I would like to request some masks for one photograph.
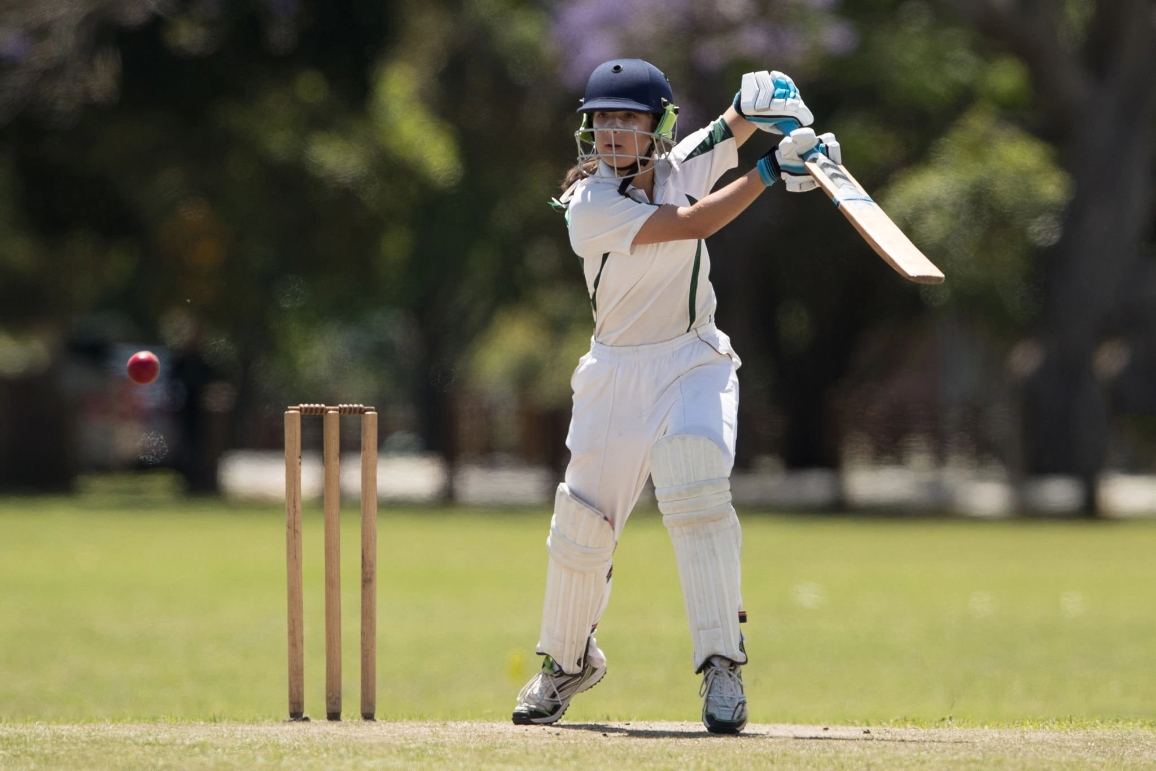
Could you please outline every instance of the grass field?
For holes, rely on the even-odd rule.
[[[1151,769],[1156,761],[1156,732],[1135,728],[1056,730],[961,728],[952,729],[752,725],[739,737],[712,737],[699,726],[682,723],[575,723],[570,721],[551,728],[527,728],[492,722],[313,723],[305,725],[222,723],[8,724],[0,723],[0,765],[7,771],[53,768],[108,770],[285,768],[319,770],[355,768],[428,769],[612,769],[635,768],[680,770],[769,768],[823,771],[830,769],[965,769],[972,771],[1036,769],[1082,771],[1093,769]]]
[[[778,516],[744,513],[744,594],[749,615],[747,685],[753,723],[938,727],[983,726],[1123,727],[1150,739],[1156,720],[1156,522],[983,522]],[[28,740],[31,721],[272,721],[285,716],[284,535],[281,508],[124,498],[0,499],[0,761]],[[505,721],[519,687],[538,665],[533,653],[544,576],[547,511],[383,510],[380,524],[379,719]],[[566,722],[696,721],[698,678],[691,672],[689,642],[669,540],[657,514],[642,510],[630,522],[615,558],[615,594],[598,636],[611,661],[607,681],[573,703]],[[323,715],[321,531],[319,512],[306,512],[306,709]],[[357,710],[357,507],[349,505],[343,531],[346,712],[352,718]]]

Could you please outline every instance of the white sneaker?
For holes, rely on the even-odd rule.
[[[719,734],[737,734],[747,725],[747,707],[740,665],[720,656],[712,656],[704,670],[704,677],[700,691],[700,696],[704,697],[702,721],[709,732]]]
[[[588,655],[581,671],[572,675],[564,673],[550,656],[546,656],[541,670],[522,689],[512,716],[512,723],[522,725],[537,724],[541,725],[552,724],[562,717],[574,696],[591,688],[603,678],[606,672],[606,666],[604,660],[595,664]]]

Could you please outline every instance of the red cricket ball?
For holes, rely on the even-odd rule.
[[[130,379],[139,384],[150,384],[156,380],[160,371],[160,364],[156,355],[148,351],[140,351],[129,358],[126,369]]]

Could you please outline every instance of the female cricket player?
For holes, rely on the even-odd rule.
[[[726,225],[780,178],[793,193],[815,188],[802,160],[817,151],[839,159],[834,135],[817,136],[807,126],[813,119],[790,78],[777,72],[748,73],[730,108],[720,118],[675,144],[676,108],[670,83],[658,68],[640,59],[616,59],[598,66],[590,77],[579,109],[578,164],[567,176],[557,207],[565,211],[572,248],[582,259],[595,325],[591,349],[580,361],[572,379],[573,409],[567,443],[572,456],[557,492],[547,547],[549,557],[543,615],[537,652],[545,657],[541,671],[521,690],[512,718],[516,724],[551,724],[562,716],[574,696],[596,685],[606,673],[607,661],[593,634],[610,594],[612,552],[649,473],[653,479],[658,505],[673,542],[692,640],[695,672],[703,674],[703,723],[713,733],[738,733],[748,722],[740,668],[748,660],[739,624],[745,620],[740,593],[740,525],[731,502],[729,479],[734,460],[740,360],[715,322],[716,297],[709,279],[710,259],[704,240]],[[759,128],[789,135],[759,159],[754,169],[713,193],[720,175],[738,164],[737,149]]]

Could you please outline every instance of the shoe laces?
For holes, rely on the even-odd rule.
[[[734,709],[745,699],[739,666],[732,664],[712,664],[707,667],[699,693],[700,697],[705,697],[709,694],[710,698],[719,700],[728,708]]]
[[[524,703],[531,700],[539,704],[549,701],[560,702],[562,698],[558,689],[556,676],[561,671],[555,671],[556,666],[550,657],[545,657],[541,671],[528,682],[519,693],[519,701]]]

